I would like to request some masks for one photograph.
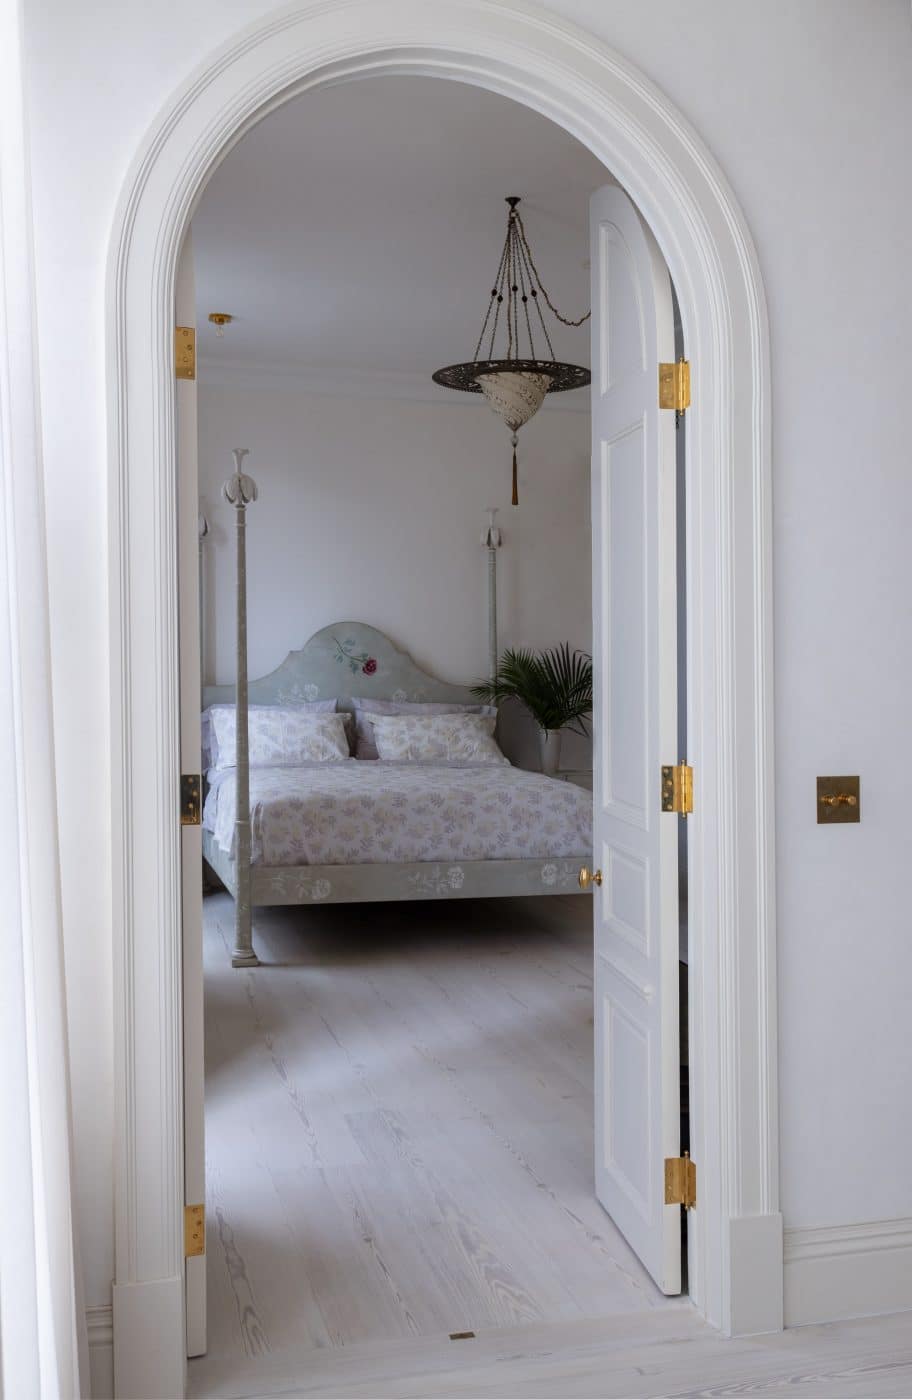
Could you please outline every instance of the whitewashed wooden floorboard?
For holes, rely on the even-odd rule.
[[[576,898],[262,911],[256,933],[266,965],[254,971],[231,970],[228,961],[233,912],[227,896],[212,895],[205,902],[207,1124],[210,1318],[209,1363],[258,1363],[270,1355],[448,1335],[449,1331],[496,1331],[668,1306],[592,1197],[591,932],[589,903]],[[192,1363],[191,1385],[203,1371]]]
[[[578,1397],[582,1400],[652,1397],[740,1396],[759,1397],[907,1397],[912,1395],[912,1339],[907,1315],[797,1329],[772,1336],[727,1341],[699,1322],[690,1309],[682,1308],[483,1332],[471,1341],[450,1342],[447,1337],[417,1338],[319,1350],[296,1348],[244,1363],[209,1357],[191,1363],[195,1396],[289,1400],[293,1397],[425,1397],[430,1400],[452,1397]]]
[[[663,1298],[594,1199],[592,1179],[591,942],[589,902],[570,898],[271,910],[257,914],[257,941],[266,966],[246,972],[228,966],[234,908],[225,895],[205,901],[209,1354],[188,1364],[190,1395],[199,1397],[442,1396],[912,1395],[912,1330],[907,1319],[880,1319],[728,1343],[702,1324],[685,1301]],[[468,1330],[476,1337],[453,1343],[448,1333]]]

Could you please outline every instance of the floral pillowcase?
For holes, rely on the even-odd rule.
[[[233,766],[233,758],[231,765],[219,764],[218,745],[212,723],[212,716],[216,710],[229,710],[234,713],[234,704],[214,704],[203,710],[201,717],[201,734],[202,768],[206,771],[224,766]],[[273,711],[285,708],[293,708],[305,713],[334,713],[337,709],[337,698],[308,701],[295,701],[293,705],[285,706],[278,704],[252,704],[248,706],[249,720],[255,712],[269,710]],[[350,720],[346,714],[346,724]]]
[[[429,715],[371,716],[379,759],[422,763],[496,764],[507,765],[508,761],[493,738],[496,716],[464,713],[446,715]]]
[[[251,767],[278,766],[294,766],[303,763],[337,761],[350,758],[350,748],[343,715],[335,712],[335,700],[319,703],[315,706],[299,705],[287,707],[251,707],[248,713],[249,760]],[[236,713],[233,705],[217,705],[209,708],[211,735],[211,766],[220,770],[236,766]]]
[[[426,702],[376,699],[356,696],[351,701],[354,708],[355,730],[354,756],[359,759],[374,760],[379,757],[374,730],[374,720],[377,715],[410,715],[431,716],[469,713],[497,717],[497,707],[453,702]]]

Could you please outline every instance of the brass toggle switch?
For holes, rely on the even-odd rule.
[[[817,778],[817,824],[856,823],[860,822],[860,778],[856,775],[851,776],[825,776]]]

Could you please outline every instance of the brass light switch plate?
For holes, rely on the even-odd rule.
[[[859,823],[860,819],[860,778],[856,775],[851,776],[823,776],[817,778],[817,824]]]

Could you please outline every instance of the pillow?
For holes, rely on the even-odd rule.
[[[502,764],[509,763],[492,737],[497,717],[467,713],[458,713],[447,715],[433,715],[373,716],[373,727],[380,759],[427,763]]]
[[[233,761],[226,765],[219,765],[218,746],[212,727],[211,718],[214,710],[229,710],[234,714],[234,704],[220,704],[207,707],[201,714],[201,732],[202,768],[204,772],[222,766],[234,766]],[[311,713],[335,712],[337,708],[337,698],[297,703],[287,706],[273,705],[248,705],[248,713],[250,717],[256,711],[274,710],[286,708],[292,708]]]
[[[307,712],[302,705],[288,708],[268,707],[251,710],[248,719],[249,761],[251,766],[295,766],[303,763],[348,760],[350,751],[342,714]],[[211,718],[212,729],[217,747],[216,767],[222,770],[236,765],[236,714],[233,706],[213,706]]]
[[[359,759],[377,759],[378,755],[373,726],[373,715],[446,715],[463,713],[496,716],[497,710],[495,706],[478,705],[455,702],[414,702],[353,697],[351,701],[355,711],[355,743],[354,756]]]

